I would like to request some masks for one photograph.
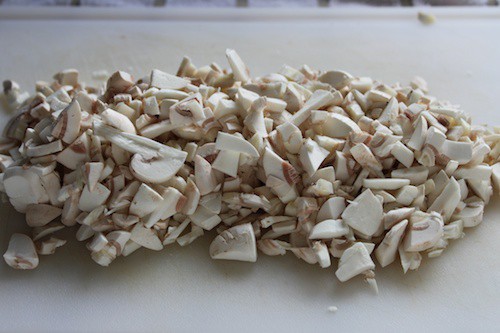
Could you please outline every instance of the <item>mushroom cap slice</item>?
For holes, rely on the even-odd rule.
[[[39,262],[38,254],[37,254],[35,246],[31,238],[23,234],[16,233],[11,236],[7,250],[3,256],[6,263],[13,268],[25,270],[26,269],[33,269],[37,267]]]
[[[250,223],[246,223],[232,227],[224,231],[214,239],[210,246],[209,251],[211,258],[214,259],[235,260],[242,261],[255,262],[257,258],[256,241],[253,227]]]
[[[151,183],[164,183],[174,176],[184,164],[187,153],[170,147],[166,147],[158,152],[157,157],[146,157],[140,154],[134,154],[130,163],[130,171],[140,180]]]
[[[420,252],[431,248],[442,238],[444,231],[444,223],[440,214],[435,212],[428,214],[421,212],[415,212],[410,218],[410,226],[406,235],[403,241],[403,247],[405,252]]]
[[[129,133],[136,134],[136,130],[134,125],[128,117],[114,110],[108,108],[101,113],[102,118],[105,123],[124,132]]]
[[[47,202],[49,198],[48,197],[46,191],[42,185],[40,177],[30,170],[17,166],[10,167],[5,171],[3,179],[3,184],[10,201],[16,210],[22,213],[26,212],[27,206],[30,204],[35,204]]]
[[[187,154],[186,152],[167,146],[153,140],[129,133],[125,133],[110,127],[98,121],[94,121],[94,129],[97,134],[104,137],[121,148],[129,152],[134,154],[130,163],[130,170],[139,180],[150,183],[164,183],[177,173],[184,164]]]
[[[334,138],[346,138],[352,132],[361,132],[361,130],[357,124],[352,120],[350,118],[340,114],[334,113],[328,113],[322,128],[323,130],[323,134],[329,137]]]

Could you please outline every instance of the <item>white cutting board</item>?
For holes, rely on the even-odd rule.
[[[213,233],[187,248],[171,246],[161,252],[139,251],[127,258],[117,260],[108,268],[99,267],[92,261],[83,245],[73,240],[54,255],[42,258],[36,271],[16,271],[0,262],[0,331],[38,331],[57,332],[80,331],[191,332],[284,331],[288,332],[387,331],[494,331],[500,327],[500,207],[497,196],[486,210],[484,223],[474,230],[467,230],[465,239],[453,242],[440,258],[425,261],[419,271],[403,275],[399,263],[376,271],[380,294],[375,296],[361,278],[342,284],[336,281],[333,267],[326,269],[308,265],[292,256],[278,257],[260,256],[257,264],[211,261],[207,250]],[[434,95],[459,103],[472,114],[476,123],[500,124],[499,96],[500,92],[500,11],[491,9],[434,10],[438,17],[436,25],[424,26],[417,21],[415,10],[305,10],[276,13],[269,10],[216,12],[191,9],[187,11],[100,10],[46,12],[42,9],[10,10],[0,7],[0,78],[13,78],[33,92],[35,80],[50,80],[53,73],[65,68],[78,68],[87,82],[95,69],[128,70],[137,77],[148,74],[152,67],[174,72],[184,54],[188,54],[198,66],[214,61],[226,67],[224,49],[236,48],[255,76],[278,70],[283,63],[298,67],[304,63],[320,69],[342,68],[356,75],[366,75],[388,82],[408,82],[416,74],[426,77]],[[9,236],[14,230],[25,230],[22,216],[4,205],[1,210],[0,253],[6,249]],[[123,15],[136,20],[78,20],[82,17],[94,18],[98,16],[111,19]],[[72,15],[72,20],[48,20],[62,15]],[[42,20],[11,20],[24,15]],[[332,305],[339,307],[337,314],[326,311]]]

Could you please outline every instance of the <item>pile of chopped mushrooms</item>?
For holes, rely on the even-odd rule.
[[[234,50],[226,50],[230,72],[215,64],[198,68],[185,56],[175,76],[156,69],[149,76],[136,80],[123,70],[113,73],[102,87],[89,87],[80,82],[78,70],[69,69],[56,74],[52,83],[36,82],[36,96],[29,96],[13,81],[4,81],[4,94],[11,108],[17,108],[16,114],[7,125],[0,146],[0,188],[16,210],[26,214],[26,222],[32,229],[32,235],[14,234],[4,255],[5,262],[14,268],[31,269],[37,267],[40,255],[52,254],[67,242],[56,235],[62,229],[75,226],[77,240],[86,242],[93,260],[104,267],[120,256],[127,256],[142,247],[157,251],[175,243],[186,246],[212,229],[217,233],[209,248],[211,258],[256,262],[258,248],[264,255],[277,256],[290,252],[308,263],[327,268],[337,259],[336,277],[343,282],[361,274],[375,289],[375,262],[384,267],[399,259],[404,272],[418,268],[424,255],[430,258],[440,255],[451,240],[462,238],[464,228],[477,226],[482,220],[484,207],[500,184],[500,128],[489,129],[472,125],[470,117],[457,106],[430,96],[425,80],[416,77],[409,86],[383,84],[368,77],[355,77],[343,71],[316,71],[305,65],[299,69],[284,65],[279,72],[253,79],[242,60]]]

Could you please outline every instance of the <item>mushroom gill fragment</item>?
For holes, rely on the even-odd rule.
[[[79,72],[71,68],[57,73],[52,83],[37,82],[34,97],[22,91],[17,83],[7,80],[3,85],[9,106],[18,110],[7,124],[0,145],[0,189],[17,212],[26,213],[26,224],[33,229],[31,236],[14,233],[3,259],[15,269],[32,269],[38,265],[38,255],[52,254],[67,241],[58,238],[58,231],[77,224],[76,239],[87,243],[92,259],[102,266],[109,266],[117,257],[130,255],[140,248],[158,251],[175,243],[185,247],[200,237],[217,233],[209,248],[211,258],[255,262],[258,251],[269,256],[284,255],[289,252],[308,263],[325,268],[333,266],[340,282],[361,275],[375,289],[375,264],[383,267],[400,260],[404,272],[418,268],[424,256],[431,258],[441,255],[449,242],[463,237],[465,228],[474,227],[481,223],[486,205],[500,189],[500,127],[489,128],[471,124],[471,118],[457,106],[428,95],[427,83],[417,76],[407,87],[400,84],[388,85],[368,77],[358,77],[341,70],[317,71],[305,66],[299,69],[284,65],[279,72],[254,78],[242,58],[233,50],[226,50],[229,70],[215,64],[198,68],[187,56],[183,59],[176,76],[157,69],[137,81],[131,74],[121,71],[113,73],[104,87],[90,87],[79,81]]]

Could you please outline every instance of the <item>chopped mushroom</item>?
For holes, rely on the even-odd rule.
[[[337,271],[335,273],[338,279],[342,282],[344,282],[358,275],[375,268],[375,265],[372,260],[366,248],[363,244],[359,243],[355,243],[350,247],[346,250],[345,250],[340,259]]]
[[[13,268],[18,269],[33,269],[38,266],[39,260],[34,243],[29,237],[23,234],[16,233],[11,236],[7,250],[3,256],[7,264]]]
[[[308,263],[328,267],[340,257],[336,275],[343,282],[361,273],[372,288],[377,289],[372,252],[383,268],[396,260],[398,253],[404,273],[420,267],[422,252],[429,258],[438,257],[451,241],[463,237],[465,228],[478,226],[483,219],[485,207],[500,188],[500,128],[473,125],[469,116],[457,106],[429,95],[428,84],[417,76],[406,86],[400,84],[388,85],[367,77],[355,77],[341,70],[317,71],[305,65],[298,69],[285,65],[279,72],[253,78],[248,67],[234,50],[228,49],[226,55],[230,70],[215,64],[197,67],[185,56],[176,75],[153,69],[149,75],[136,81],[130,74],[120,71],[113,73],[102,87],[93,87],[79,81],[79,71],[69,69],[58,72],[52,82],[36,82],[36,95],[30,96],[11,80],[4,81],[4,92],[8,105],[17,111],[4,130],[5,139],[0,140],[0,190],[16,210],[26,214],[26,223],[32,230],[33,240],[24,235],[14,234],[4,258],[14,268],[35,268],[39,255],[53,254],[65,241],[51,235],[66,227],[77,225],[76,239],[86,242],[92,258],[98,265],[107,266],[120,256],[128,256],[141,247],[157,251],[170,244],[185,246],[207,234],[217,233],[209,249],[211,258],[254,262],[257,258],[257,248],[266,255],[277,256],[289,252]]]
[[[218,259],[233,260],[255,262],[257,259],[256,244],[254,232],[253,228],[251,224],[242,224],[228,229],[224,231],[214,239],[210,246],[210,256],[214,259]]]
[[[360,232],[363,236],[368,238],[374,235],[378,231],[382,224],[383,213],[382,204],[378,198],[374,195],[370,189],[367,189],[353,201],[349,204],[342,214],[341,216],[345,223],[355,230]]]

